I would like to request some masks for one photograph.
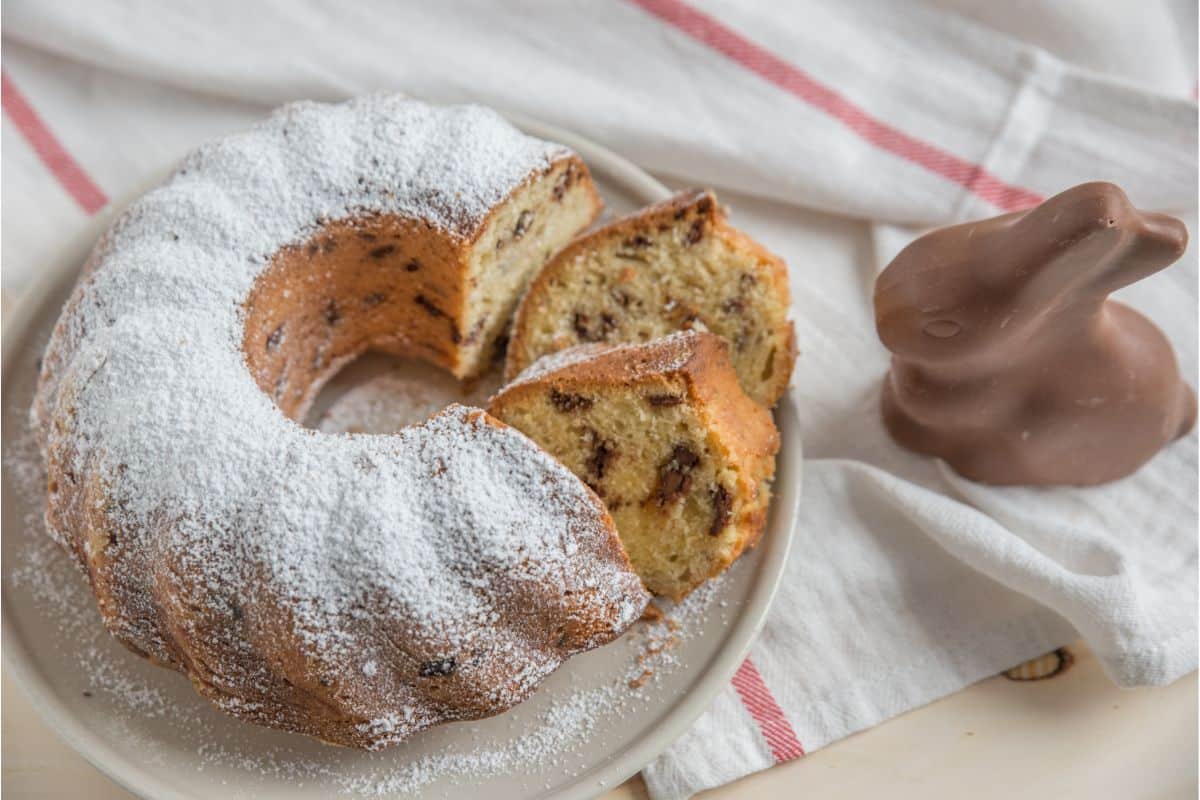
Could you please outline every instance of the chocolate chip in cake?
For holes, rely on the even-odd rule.
[[[593,404],[593,400],[585,396],[577,394],[562,392],[552,387],[549,397],[550,401],[556,409],[564,413],[589,409]]]
[[[331,326],[335,325],[341,320],[341,312],[338,306],[335,298],[330,298],[327,302],[324,308],[324,317],[327,323]]]
[[[732,496],[722,484],[716,484],[710,491],[710,499],[713,507],[714,517],[709,529],[709,535],[714,536],[719,535],[729,523],[732,515]]]
[[[553,199],[557,202],[561,202],[566,192],[574,182],[576,177],[576,169],[574,164],[570,164],[559,178],[552,190]]]
[[[534,216],[532,210],[523,210],[519,216],[513,231],[513,239],[521,239],[531,226]]]
[[[591,332],[589,325],[589,316],[580,312],[576,312],[573,319],[573,326],[577,335],[580,340],[590,340]]]
[[[464,339],[465,343],[472,344],[477,341],[483,330],[488,320],[488,317],[481,317],[472,327]]]
[[[419,670],[420,677],[439,677],[451,675],[455,672],[457,666],[455,657],[451,656],[425,662],[420,665]]]
[[[644,263],[649,263],[649,259],[638,251],[650,247],[653,243],[651,239],[643,234],[640,233],[622,240],[621,248],[615,251],[614,255],[619,258]]]
[[[653,407],[667,407],[679,405],[683,403],[684,399],[681,395],[665,394],[652,394],[646,396],[646,401]]]
[[[777,348],[773,347],[768,352],[761,374],[761,378],[765,381],[770,379],[774,372],[775,355],[776,355]]]
[[[421,307],[432,316],[436,318],[440,318],[446,316],[445,312],[422,294],[419,294],[414,297],[414,302]]]
[[[672,454],[671,461],[689,470],[699,464],[700,460],[700,456],[686,444],[677,444],[673,450]]]
[[[588,438],[590,439],[592,451],[585,464],[590,474],[598,480],[603,479],[609,466],[616,455],[616,443],[601,436],[594,430],[588,429]]]
[[[368,308],[372,308],[377,306],[384,302],[387,298],[386,293],[380,292],[375,292],[364,296],[362,303]]]
[[[689,228],[684,239],[684,244],[690,246],[695,244],[703,238],[705,221],[701,218],[695,220]]]
[[[612,314],[605,312],[601,313],[595,323],[589,315],[581,312],[576,312],[573,319],[573,327],[580,341],[597,342],[606,340],[613,331],[617,329],[618,323],[616,319]]]
[[[724,312],[731,314],[739,314],[744,310],[745,304],[744,299],[739,296],[727,299],[722,303],[721,307]]]
[[[615,317],[606,312],[601,314],[601,324],[602,338],[607,339],[609,334],[618,327],[618,323]]]
[[[274,351],[282,341],[284,333],[284,323],[282,323],[277,327],[267,336],[265,344],[267,352]]]
[[[421,267],[420,261],[414,258],[408,262],[405,266],[405,270],[408,272],[414,272],[418,271]]]
[[[676,444],[669,458],[660,466],[658,481],[654,494],[657,505],[661,507],[677,501],[690,490],[693,480],[690,474],[700,462],[700,456],[686,444]]]
[[[509,334],[506,330],[497,336],[493,343],[493,351],[492,358],[493,362],[499,362],[504,358],[509,340]]]
[[[388,244],[372,249],[369,253],[370,257],[374,259],[381,259],[390,255],[396,251],[397,247],[395,244]]]

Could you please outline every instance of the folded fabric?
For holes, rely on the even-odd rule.
[[[518,7],[484,2],[398,4],[375,0],[347,5],[268,0],[251,6],[232,0],[161,7],[114,0],[67,5],[16,0],[5,5],[5,36],[89,65],[225,98],[274,105],[298,98],[333,99],[373,89],[400,89],[429,99],[479,102],[532,115],[584,134],[661,173],[870,220],[931,225],[974,211],[979,199],[1005,209],[1061,189],[1082,177],[1110,179],[1130,189],[1141,206],[1184,209],[1195,203],[1196,111],[1182,86],[1176,96],[1148,91],[1079,67],[964,17],[971,3],[957,2],[953,13],[930,4],[861,0],[793,3],[659,0],[547,3]],[[1092,46],[1137,52],[1122,62],[1166,65],[1124,26],[1152,15],[1143,3],[1119,3],[1098,16],[1078,2],[1045,14],[1114,26],[1106,40]],[[1013,9],[1004,17],[1038,16]]]

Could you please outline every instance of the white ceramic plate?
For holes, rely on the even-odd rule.
[[[112,218],[105,213],[61,255],[7,321],[3,337],[3,419],[5,462],[3,478],[3,662],[57,734],[98,768],[137,795],[158,798],[238,797],[321,798],[340,795],[472,797],[590,797],[625,780],[662,751],[701,714],[738,668],[762,624],[785,567],[800,493],[801,448],[795,411],[787,397],[776,412],[783,441],[768,529],[760,545],[722,577],[667,614],[675,623],[639,624],[618,642],[572,659],[520,707],[487,721],[444,725],[381,753],[367,754],[241,723],[207,706],[181,675],[155,667],[124,650],[100,628],[90,592],[59,550],[45,536],[40,520],[43,498],[30,471],[26,417],[43,345],[92,243]],[[592,169],[610,209],[616,213],[666,197],[667,188],[625,160],[584,139],[531,120],[515,120],[532,134],[566,143],[582,155]]]

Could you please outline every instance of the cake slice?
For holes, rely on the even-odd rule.
[[[586,342],[646,342],[675,331],[693,329],[712,332],[729,343],[730,357],[744,390],[759,403],[772,407],[787,388],[795,356],[793,328],[787,317],[790,301],[785,263],[729,224],[712,191],[692,190],[575,239],[548,262],[534,278],[517,311],[508,348],[505,375],[509,381],[542,355]]]
[[[754,545],[764,528],[779,437],[769,412],[742,391],[723,340],[711,333],[681,332],[644,344],[578,346],[540,359],[490,401],[490,413],[529,436],[585,481],[605,501],[634,569],[651,592],[678,600],[729,566],[746,548]]]

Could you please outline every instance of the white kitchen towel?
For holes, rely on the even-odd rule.
[[[4,5],[4,290],[10,301],[31,276],[17,265],[36,264],[110,195],[123,193],[191,145],[262,115],[265,106],[302,97],[331,99],[375,88],[399,89],[435,100],[474,100],[537,116],[591,136],[657,172],[739,193],[733,218],[790,263],[801,355],[793,385],[808,456],[802,516],[783,589],[751,657],[707,715],[644,773],[655,798],[682,797],[810,751],[1083,635],[1121,686],[1165,684],[1196,668],[1197,448],[1194,436],[1173,445],[1132,479],[1088,490],[987,489],[961,480],[937,464],[896,449],[878,423],[877,392],[888,361],[874,334],[869,293],[875,273],[912,233],[893,224],[931,225],[1017,208],[1082,180],[1115,179],[1140,206],[1183,212],[1194,223],[1196,168],[1195,43],[1176,5],[1121,0],[1097,15],[1091,2],[1000,4],[955,0],[904,4],[851,0],[787,4],[662,0],[515,4],[267,3],[143,4],[110,0],[59,4],[12,0]],[[1177,348],[1186,376],[1196,382],[1196,259],[1190,250],[1183,263],[1122,293],[1159,322]],[[791,226],[800,205],[883,223],[875,226],[875,250],[821,260]]]

